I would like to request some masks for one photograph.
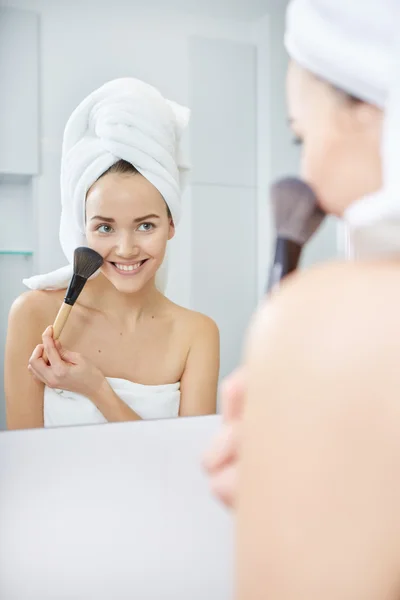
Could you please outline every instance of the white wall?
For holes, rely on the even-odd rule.
[[[131,5],[127,2],[113,7],[109,4],[98,3],[96,10],[83,2],[79,5],[62,0],[57,2],[14,0],[3,4],[38,10],[41,18],[41,129],[42,141],[41,174],[37,182],[36,212],[39,226],[37,241],[35,268],[44,271],[60,266],[64,261],[58,242],[58,225],[60,212],[59,183],[60,151],[63,129],[68,116],[85,95],[109,79],[122,76],[134,76],[143,79],[159,88],[165,96],[184,104],[190,103],[188,41],[192,35],[215,37],[222,39],[249,40],[252,36],[252,25],[239,21],[185,16],[167,11],[148,11]],[[173,299],[185,305],[190,305],[190,208],[186,213],[172,249],[174,253],[170,292]],[[190,193],[184,201],[190,203]]]

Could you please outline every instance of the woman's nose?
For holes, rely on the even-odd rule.
[[[129,258],[138,256],[140,253],[140,249],[135,241],[134,236],[126,234],[119,237],[116,252],[118,256],[129,259]]]

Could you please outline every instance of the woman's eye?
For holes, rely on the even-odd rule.
[[[143,223],[139,226],[138,230],[141,231],[149,231],[154,228],[154,225],[151,223]]]
[[[98,231],[101,233],[105,233],[107,234],[111,232],[112,231],[112,227],[110,225],[102,224],[104,225],[100,225],[97,230]]]

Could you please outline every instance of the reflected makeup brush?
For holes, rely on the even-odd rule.
[[[276,232],[276,239],[274,259],[270,273],[267,289],[268,293],[287,275],[297,269],[303,247],[318,229],[326,216],[324,212],[318,205],[317,197],[309,185],[297,178],[289,177],[277,181],[271,187],[271,193],[270,197],[274,216]]]
[[[53,336],[55,341],[59,338],[63,330],[73,306],[81,293],[87,281],[103,264],[103,257],[91,248],[85,247],[77,247],[74,253],[73,275],[68,288],[66,295],[54,322],[53,327]],[[43,359],[48,363],[48,358],[43,353]]]

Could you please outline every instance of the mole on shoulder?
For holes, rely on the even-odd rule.
[[[99,348],[98,353],[101,353],[101,350]]]

